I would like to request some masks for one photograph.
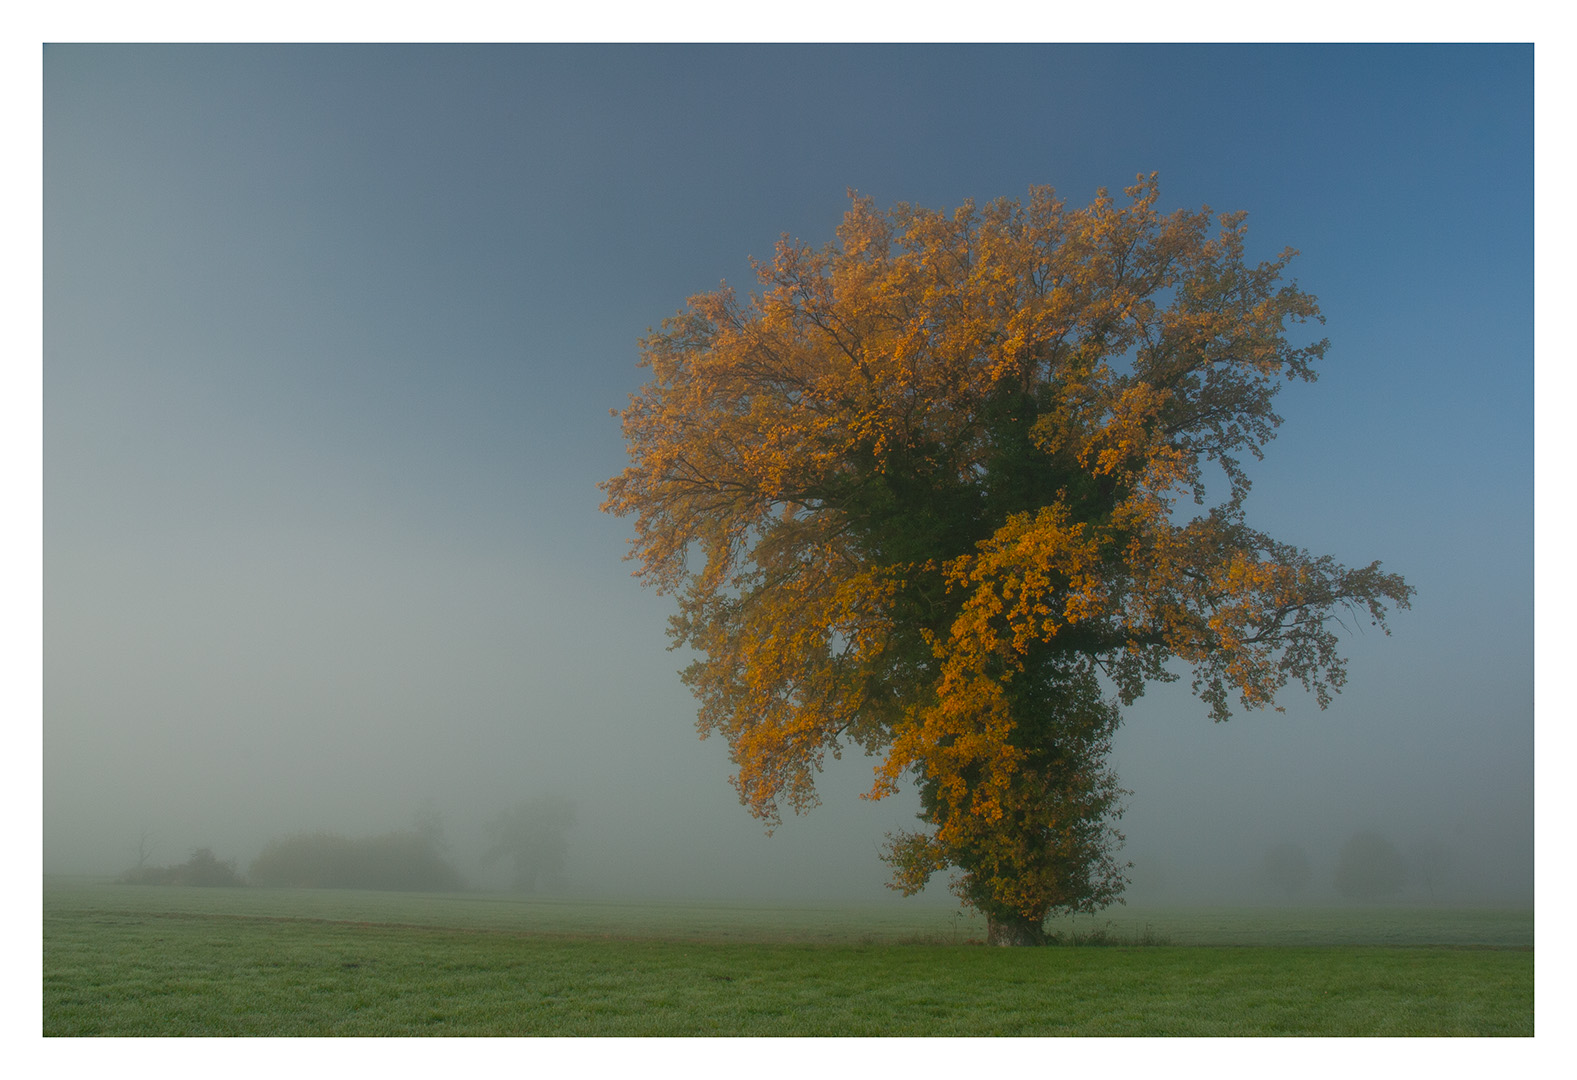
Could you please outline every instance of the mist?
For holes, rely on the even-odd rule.
[[[828,241],[853,186],[879,200],[948,207],[1052,183],[1075,205],[1155,168],[1166,206],[1245,207],[1258,258],[1298,245],[1297,279],[1321,300],[1333,345],[1319,382],[1283,392],[1281,434],[1251,471],[1248,521],[1272,535],[1356,566],[1379,558],[1419,591],[1388,636],[1356,625],[1343,638],[1350,679],[1327,711],[1293,685],[1273,711],[1212,724],[1183,676],[1129,707],[1114,746],[1134,904],[1355,903],[1336,884],[1344,845],[1358,832],[1381,835],[1408,869],[1388,903],[1531,905],[1533,894],[1532,50],[1527,48],[177,48],[50,46],[45,62],[43,873],[117,875],[151,842],[158,864],[207,846],[245,870],[272,839],[319,829],[356,837],[402,830],[436,810],[448,856],[471,888],[509,890],[509,868],[485,861],[488,822],[525,799],[564,798],[576,808],[557,896],[955,905],[940,877],[916,899],[885,888],[884,835],[914,825],[916,793],[866,800],[875,762],[853,748],[822,773],[821,806],[768,832],[736,800],[726,744],[702,740],[665,631],[673,602],[637,585],[623,556],[632,525],[600,513],[598,483],[625,465],[615,409],[642,383],[636,340],[721,276],[743,287],[780,232]],[[1257,89],[1235,127],[1209,118],[1230,73]],[[1267,853],[1290,844],[1306,857],[1307,882],[1291,889],[1267,876]],[[801,69],[816,75],[794,104],[762,90]],[[1464,217],[1476,223],[1470,274],[1451,234]]]

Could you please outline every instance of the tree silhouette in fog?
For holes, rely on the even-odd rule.
[[[1334,883],[1339,894],[1348,900],[1373,901],[1393,896],[1401,890],[1407,879],[1406,864],[1399,850],[1387,839],[1374,831],[1361,831],[1353,834],[1344,844],[1338,857]]]
[[[502,860],[510,862],[514,870],[514,888],[533,893],[540,887],[550,890],[562,887],[568,851],[567,835],[576,820],[575,806],[571,800],[551,796],[525,800],[497,815],[484,828],[490,844],[482,856],[484,865],[493,865]]]

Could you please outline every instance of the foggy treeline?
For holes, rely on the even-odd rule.
[[[484,824],[485,850],[465,852],[469,873],[462,875],[457,866],[442,814],[429,801],[419,806],[408,826],[364,836],[351,836],[326,829],[302,831],[269,839],[255,857],[242,861],[217,857],[212,846],[195,847],[181,862],[159,862],[160,840],[145,829],[137,836],[131,864],[117,872],[117,881],[128,884],[173,885],[372,889],[425,892],[507,888],[519,892],[564,892],[568,835],[575,821],[574,802],[566,798],[541,797],[522,801],[499,812]],[[506,879],[494,871],[501,862],[510,870]]]
[[[257,847],[191,830],[156,834],[146,830],[124,840],[120,861],[68,869],[137,884],[367,888],[413,891],[475,890],[586,899],[656,897],[694,899],[767,898],[720,859],[711,872],[684,882],[670,875],[641,880],[611,864],[597,837],[577,828],[577,805],[566,797],[548,796],[521,800],[489,816],[467,818],[467,831],[458,834],[431,801],[422,803],[403,825],[361,836],[324,828],[277,835]],[[1131,864],[1127,903],[1144,906],[1207,904],[1318,906],[1338,904],[1404,904],[1408,905],[1519,904],[1531,902],[1531,882],[1485,875],[1460,838],[1455,849],[1442,837],[1394,838],[1374,828],[1263,843],[1246,842],[1233,859],[1216,854],[1204,863],[1186,858],[1189,853],[1123,852]],[[883,898],[882,891],[853,889],[822,880],[792,896],[802,902],[870,901]],[[943,887],[934,887],[924,896],[901,903],[953,902]]]

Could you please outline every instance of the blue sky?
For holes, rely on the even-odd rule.
[[[1074,204],[1158,170],[1164,205],[1249,211],[1251,255],[1299,249],[1292,273],[1321,300],[1332,345],[1318,382],[1284,392],[1282,433],[1255,469],[1249,520],[1278,537],[1355,564],[1381,559],[1419,589],[1389,638],[1355,637],[1349,688],[1325,714],[1294,692],[1286,711],[1213,726],[1182,687],[1153,693],[1131,711],[1115,756],[1133,804],[1126,822],[1138,889],[1183,897],[1247,874],[1266,844],[1292,838],[1325,859],[1353,828],[1383,826],[1397,842],[1453,845],[1462,894],[1531,895],[1533,742],[1533,56],[1532,47],[49,47],[44,59],[44,800],[46,869],[113,869],[147,827],[171,850],[207,843],[247,860],[271,834],[312,826],[364,832],[403,825],[423,799],[443,810],[461,847],[478,820],[515,797],[554,788],[584,802],[579,878],[587,890],[882,896],[874,848],[914,807],[855,803],[868,763],[846,760],[828,774],[826,805],[767,840],[728,791],[723,747],[695,742],[692,707],[664,645],[665,602],[636,587],[620,560],[630,524],[599,514],[596,484],[624,464],[614,409],[641,383],[635,341],[696,291],[751,281],[746,256],[768,256],[778,235],[830,240],[848,190],[944,208],[1050,184]]]

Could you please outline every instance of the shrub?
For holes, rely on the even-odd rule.
[[[350,838],[326,832],[297,834],[270,842],[251,866],[250,879],[254,885],[290,887],[371,889],[397,891],[443,891],[460,888],[459,872],[440,855],[433,837],[416,832],[395,832],[363,838]]]
[[[147,885],[237,886],[244,884],[237,874],[234,860],[219,860],[209,847],[193,849],[186,863],[170,866],[139,866],[123,874],[119,879],[121,883]]]

